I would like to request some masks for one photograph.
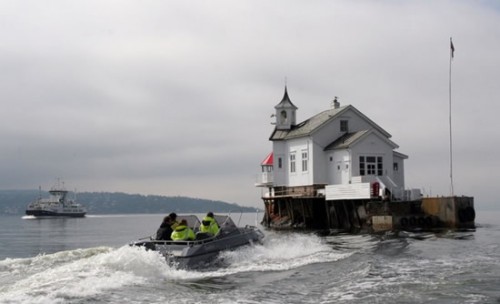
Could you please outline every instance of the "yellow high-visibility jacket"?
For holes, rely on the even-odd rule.
[[[219,231],[219,227],[214,218],[210,217],[206,216],[208,217],[203,218],[202,222],[200,226],[200,231],[203,232],[209,233],[216,236]]]
[[[192,229],[184,225],[178,225],[172,233],[171,235],[171,239],[175,241],[180,240],[193,240],[195,239],[195,235]]]

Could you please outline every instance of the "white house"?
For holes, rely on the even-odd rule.
[[[296,122],[298,108],[291,102],[285,86],[285,93],[280,103],[275,106],[276,126],[270,137],[273,144],[272,153],[262,162],[263,178],[258,185],[270,188],[269,196],[289,195],[293,193],[300,195],[310,194],[323,195],[329,200],[368,198],[388,196],[393,199],[403,199],[404,191],[404,160],[409,157],[396,151],[398,145],[392,141],[389,133],[351,105],[341,106],[335,98],[332,108],[317,114],[300,123]],[[272,159],[272,169],[269,163]]]

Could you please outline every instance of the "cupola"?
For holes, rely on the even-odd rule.
[[[276,121],[276,128],[279,130],[288,130],[292,128],[296,123],[296,110],[298,109],[291,101],[288,95],[287,88],[285,85],[285,90],[284,95],[280,103],[275,106],[276,114],[275,113]]]

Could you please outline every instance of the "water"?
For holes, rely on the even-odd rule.
[[[181,270],[168,266],[158,254],[126,245],[130,241],[152,234],[160,223],[163,215],[91,216],[79,219],[23,219],[19,217],[0,217],[0,303],[319,303],[500,303],[500,213],[478,213],[479,228],[474,232],[413,235],[409,234],[377,236],[365,235],[345,235],[322,237],[312,234],[266,232],[265,244],[224,253],[223,257],[227,266],[222,268],[199,270]],[[255,214],[244,214],[240,224],[255,224]]]

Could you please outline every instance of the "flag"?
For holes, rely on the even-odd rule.
[[[454,53],[455,49],[452,41],[450,37],[450,43],[451,55],[452,59],[454,57]]]

